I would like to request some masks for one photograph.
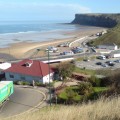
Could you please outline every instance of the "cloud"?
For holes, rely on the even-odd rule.
[[[0,13],[1,15],[1,10],[3,15],[6,14],[6,15],[8,14],[10,15],[11,13],[11,17],[15,17],[15,15],[20,14],[24,15],[22,17],[22,18],[24,17],[31,18],[29,17],[34,17],[36,19],[45,19],[43,18],[48,19],[46,18],[50,19],[63,18],[64,20],[64,16],[65,17],[69,19],[74,17],[74,14],[79,13],[89,13],[91,12],[90,8],[83,6],[82,6],[78,4],[51,4],[53,3],[49,4],[43,4],[37,3],[33,2],[35,3],[18,3],[20,4],[16,3],[0,3]]]

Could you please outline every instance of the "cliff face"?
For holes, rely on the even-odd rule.
[[[93,26],[106,27],[110,28],[115,26],[119,23],[117,22],[120,22],[120,14],[77,14],[76,13],[75,18],[72,22],[72,24],[76,24],[85,25]]]

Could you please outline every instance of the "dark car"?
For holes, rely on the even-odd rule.
[[[116,64],[112,63],[107,64],[110,66],[114,66]]]
[[[120,60],[116,60],[113,62],[120,63]]]
[[[96,65],[101,65],[102,63],[101,62],[97,62]]]
[[[111,61],[106,61],[105,64],[106,62],[109,66],[109,64],[113,64],[113,62]]]

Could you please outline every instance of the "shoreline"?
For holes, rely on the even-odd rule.
[[[61,39],[55,39],[46,41],[36,42],[27,41],[23,42],[19,42],[11,44],[9,44],[9,47],[4,48],[0,48],[0,55],[1,53],[4,54],[8,54],[8,55],[13,57],[17,59],[19,59],[23,58],[25,54],[30,53],[28,54],[33,54],[31,53],[35,51],[33,50],[40,47],[44,49],[48,47],[49,46],[56,46],[61,43],[67,42],[71,42],[81,38],[87,36],[94,34],[97,34],[95,33],[100,32],[106,29],[107,28],[98,28],[97,26],[97,28],[85,30],[68,31],[63,32],[63,34],[67,36],[67,35],[69,36],[71,35],[72,37]],[[43,52],[41,51],[39,55],[44,56]],[[2,58],[4,60],[5,59],[4,56],[3,57],[0,57],[0,59]],[[54,32],[53,33],[54,35]]]

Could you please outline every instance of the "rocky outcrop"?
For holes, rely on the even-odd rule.
[[[117,25],[118,23],[119,21],[120,23],[120,14],[77,14],[76,13],[75,18],[72,22],[72,24],[76,24],[85,25],[93,26],[106,27],[111,28]]]

